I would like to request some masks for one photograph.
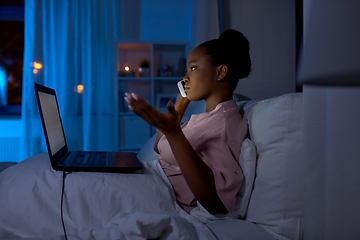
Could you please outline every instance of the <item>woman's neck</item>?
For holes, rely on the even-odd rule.
[[[210,98],[204,101],[206,101],[206,112],[209,112],[215,109],[218,104],[222,102],[228,101],[233,99],[232,97],[232,93],[231,95],[225,96],[226,95],[218,97]]]

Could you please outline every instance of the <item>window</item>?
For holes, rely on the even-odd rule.
[[[0,30],[1,34],[0,43],[0,115],[21,115],[22,86],[23,58],[24,44],[24,0],[7,0],[9,1],[2,0],[0,3]]]

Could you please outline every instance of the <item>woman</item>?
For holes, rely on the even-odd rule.
[[[242,33],[235,30],[226,30],[219,38],[205,42],[194,49],[189,55],[187,63],[187,73],[184,78],[187,97],[179,97],[174,106],[172,102],[167,103],[168,113],[162,114],[151,106],[138,95],[126,93],[125,99],[128,103],[131,110],[159,130],[154,150],[160,154],[158,160],[172,185],[179,205],[188,213],[194,208],[200,205],[212,214],[224,214],[231,213],[234,209],[237,194],[243,181],[243,174],[238,162],[241,144],[247,132],[247,124],[232,97],[239,79],[247,77],[251,69],[251,62],[249,54],[249,43]],[[192,116],[187,123],[181,124],[181,119],[190,101],[206,100],[206,112]]]

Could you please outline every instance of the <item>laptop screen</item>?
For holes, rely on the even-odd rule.
[[[51,153],[53,157],[61,148],[65,146],[65,139],[62,128],[59,112],[57,105],[55,95],[49,94],[43,92],[39,92],[39,98],[42,110],[43,117],[46,130],[48,137]]]

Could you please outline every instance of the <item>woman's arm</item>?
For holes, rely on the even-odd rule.
[[[174,107],[178,114],[180,118],[181,120],[183,116],[184,115],[187,108],[190,103],[191,102],[187,99],[189,98],[185,98],[180,95],[180,96],[177,100],[174,106]],[[160,131],[159,131],[157,135],[157,136],[154,147],[154,151],[157,153],[159,153],[157,146],[158,143],[160,139],[164,134]]]
[[[151,125],[157,128],[166,136],[176,160],[188,185],[195,197],[209,213],[213,214],[220,213],[224,214],[228,212],[218,195],[216,189],[214,177],[212,170],[205,164],[197,154],[183,133],[180,124],[181,118],[173,105],[170,101],[167,106],[168,112],[164,114],[155,109],[140,97],[134,94],[126,94],[126,100],[129,104],[130,109],[145,120]]]
[[[188,185],[195,197],[208,212],[212,214],[218,214],[216,213],[226,214],[228,211],[220,199],[217,193],[215,183],[214,175],[212,171],[201,159],[195,151],[183,133],[181,129],[175,129],[177,130],[165,133],[167,139],[177,162],[186,181]]]

